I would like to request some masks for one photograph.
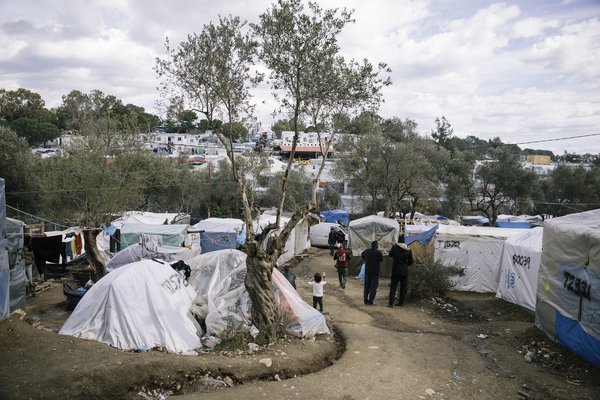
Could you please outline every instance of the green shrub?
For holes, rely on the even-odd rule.
[[[416,252],[414,264],[409,267],[409,287],[407,296],[409,300],[417,300],[435,297],[445,297],[448,291],[454,286],[449,277],[455,273],[453,269],[445,266],[435,259],[434,255],[434,251],[431,246],[423,247],[421,251]]]

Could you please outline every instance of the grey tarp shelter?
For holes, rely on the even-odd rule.
[[[366,249],[371,247],[371,242],[377,240],[379,244],[379,249],[384,253],[384,260],[381,265],[380,276],[385,277],[391,276],[391,270],[392,260],[387,255],[393,244],[397,242],[400,230],[399,223],[394,219],[371,215],[355,220],[349,222],[349,245],[351,248],[351,254],[348,273],[351,275],[358,275],[362,264],[361,253]]]

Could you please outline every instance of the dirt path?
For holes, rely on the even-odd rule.
[[[362,282],[351,276],[345,291],[338,287],[336,273],[327,251],[314,251],[294,270],[298,276],[299,293],[307,300],[311,299],[310,287],[302,285],[302,273],[310,276],[317,271],[326,271],[328,284],[325,289],[325,313],[329,323],[339,330],[346,348],[338,359],[336,345],[329,336],[315,341],[285,340],[254,353],[247,351],[202,354],[198,357],[178,356],[155,351],[143,353],[123,352],[102,344],[57,335],[55,331],[68,315],[62,308],[63,297],[59,287],[50,289],[28,303],[28,318],[36,316],[41,319],[35,327],[15,317],[0,323],[0,399],[159,398],[151,389],[162,388],[157,393],[183,394],[182,399],[220,399],[242,397],[248,400],[263,398],[282,399],[314,398],[335,399],[431,398],[448,399],[600,399],[600,371],[584,363],[549,341],[533,327],[533,317],[488,295],[455,292],[453,300],[433,305],[426,303],[391,309],[384,306],[388,289],[388,279],[382,279],[375,306],[362,305]],[[527,362],[524,357],[528,350],[533,354],[533,362]]]
[[[550,342],[533,327],[533,317],[488,295],[465,293],[454,293],[459,307],[444,303],[431,308],[427,305],[389,308],[385,306],[389,288],[387,279],[381,280],[375,306],[362,305],[362,283],[352,276],[345,290],[338,287],[337,275],[326,252],[321,252],[304,261],[304,272],[309,276],[318,271],[326,271],[328,284],[325,290],[325,312],[329,321],[338,327],[346,339],[346,352],[333,366],[309,375],[283,381],[257,382],[207,394],[182,396],[182,399],[225,399],[234,398],[257,399],[266,397],[280,399],[315,398],[338,399],[408,399],[429,398],[452,399],[600,399],[600,371],[587,365]],[[526,348],[547,348],[544,354],[554,356],[556,364],[528,363],[524,358]],[[307,301],[311,295],[307,286],[298,290]]]

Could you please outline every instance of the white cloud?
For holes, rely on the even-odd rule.
[[[569,74],[574,81],[587,82],[593,87],[598,87],[600,80],[600,65],[598,61],[600,57],[600,20],[595,18],[581,22],[564,25],[559,34],[543,38],[532,47],[528,57],[529,61],[543,62],[547,67]]]
[[[356,23],[345,27],[340,38],[343,54],[352,58],[387,62],[392,69],[393,86],[385,89],[386,101],[381,110],[381,115],[416,119],[423,134],[434,128],[434,118],[445,114],[458,134],[472,134],[484,138],[500,136],[503,141],[513,142],[590,133],[600,126],[598,83],[600,79],[600,13],[598,7],[585,2],[574,2],[566,6],[559,0],[542,1],[534,7],[522,0],[480,5],[475,2],[456,0],[373,0],[320,0],[321,6],[355,9]],[[154,112],[157,80],[153,70],[155,57],[164,57],[164,40],[167,35],[175,45],[219,15],[237,15],[252,22],[271,5],[271,0],[230,0],[226,2],[175,0],[169,2],[146,0],[59,0],[51,2],[43,0],[0,0],[0,87],[11,89],[25,87],[41,94],[49,107],[59,105],[61,96],[75,89],[86,91],[97,89]],[[264,86],[255,90],[258,118],[268,125],[274,121],[271,115],[276,106],[269,90]],[[539,143],[538,148],[574,146],[571,150],[600,152],[596,143],[576,141]]]
[[[526,18],[522,20],[516,22],[513,29],[513,38],[532,38],[541,36],[549,28],[556,28],[559,26],[559,22],[556,20],[546,20],[541,18],[535,17],[530,18]]]

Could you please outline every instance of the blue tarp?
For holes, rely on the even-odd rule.
[[[561,344],[577,354],[584,359],[600,368],[600,341],[591,336],[584,331],[579,322],[565,317],[561,313],[556,310],[556,317],[555,324],[556,334]]]
[[[328,210],[326,211],[321,211],[321,215],[325,218],[324,222],[328,222],[332,223],[341,222],[344,226],[348,226],[349,222],[349,213],[344,210]]]
[[[509,228],[526,229],[530,229],[531,227],[529,223],[527,222],[507,221],[497,221],[496,223],[496,227],[503,228]]]
[[[419,234],[411,236],[406,236],[405,239],[405,244],[408,245],[413,244],[411,243],[418,242],[422,244],[422,245],[426,245],[430,242],[434,235],[439,225],[435,225],[433,228],[428,231],[423,232]]]
[[[238,234],[234,232],[224,232],[220,233],[214,232],[201,232],[200,235],[201,253],[206,253],[219,250],[232,249],[236,249],[238,242]]]

